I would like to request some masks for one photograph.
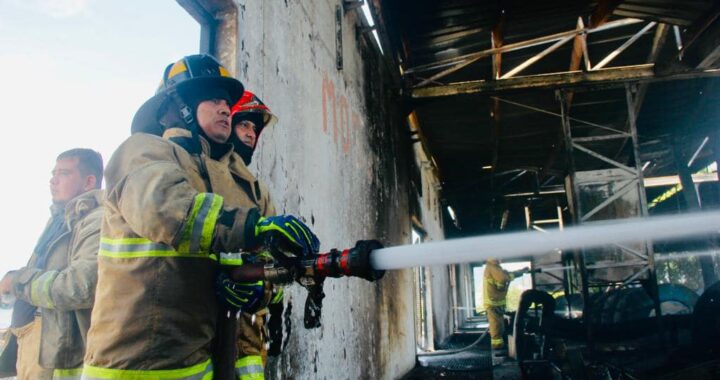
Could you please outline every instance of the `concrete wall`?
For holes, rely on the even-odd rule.
[[[263,132],[251,169],[268,184],[279,212],[301,215],[321,238],[322,250],[351,246],[356,240],[374,238],[390,245],[410,243],[407,168],[411,153],[407,135],[400,132],[401,117],[384,69],[373,47],[356,38],[357,12],[349,12],[342,17],[343,70],[336,70],[335,10],[340,1],[298,1],[237,1],[237,25],[224,24],[218,54],[225,61],[234,51],[236,60],[228,64],[247,88],[262,98],[280,118],[277,125]],[[328,279],[321,328],[307,331],[302,326],[306,290],[295,284],[286,292],[285,304],[290,316],[291,331],[282,357],[270,361],[268,370],[271,378],[359,379],[375,378],[386,379],[398,378],[412,368],[415,362],[415,336],[413,328],[413,276],[410,270],[388,272],[379,283],[372,284],[360,279]]]
[[[443,207],[441,202],[440,183],[434,171],[430,159],[422,148],[421,144],[417,143],[413,148],[417,167],[420,167],[420,185],[422,194],[419,196],[418,203],[420,207],[420,214],[419,218],[426,233],[425,242],[441,240],[445,239],[442,217]],[[436,346],[446,340],[453,331],[453,297],[449,272],[449,266],[431,266],[425,271],[429,278],[432,303],[434,339]]]

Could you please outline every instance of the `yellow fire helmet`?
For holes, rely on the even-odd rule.
[[[182,109],[184,105],[180,93],[187,93],[192,91],[194,87],[211,87],[216,86],[226,91],[230,98],[230,105],[235,104],[241,97],[244,91],[243,83],[232,77],[227,69],[218,62],[214,57],[204,54],[187,56],[167,66],[155,95],[146,101],[138,110],[133,119],[131,127],[131,133],[143,132],[158,135],[162,135],[162,128],[158,123],[158,111],[168,98],[175,99],[181,109],[181,113],[187,124],[194,123],[194,110]]]

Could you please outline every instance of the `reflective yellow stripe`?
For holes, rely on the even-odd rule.
[[[275,289],[276,289],[276,293],[272,299],[271,302],[271,304],[276,304],[282,302],[283,297],[284,293],[284,288],[280,286],[276,286]]]
[[[243,264],[243,261],[241,253],[221,253],[219,262],[221,265],[232,266],[239,266]]]
[[[211,206],[203,223],[200,247],[202,252],[206,252],[210,250],[211,245],[216,223],[223,205],[223,198],[220,196],[214,195],[212,199]]]
[[[145,238],[129,238],[113,239],[102,237],[100,243],[99,256],[114,258],[135,258],[158,257],[178,257],[199,258],[217,260],[216,256],[211,254],[183,253],[174,250],[171,246],[161,243],[157,243]]]
[[[495,346],[499,346],[504,345],[504,342],[503,338],[492,338],[491,341],[491,345]]]
[[[54,304],[50,295],[50,288],[53,282],[58,275],[58,271],[47,271],[31,282],[31,300],[34,305],[43,308],[54,309]]]
[[[495,285],[497,282],[492,279],[488,277],[489,278],[484,278],[483,291],[483,304],[485,307],[492,306],[506,306],[506,299],[504,298],[500,300],[493,300],[490,296],[490,286],[497,287]]]
[[[501,281],[495,281],[494,279],[490,278],[486,278],[485,281],[491,285],[499,289],[507,287],[506,286],[507,282]]]
[[[82,373],[83,369],[81,366],[80,368],[68,369],[55,369],[53,372],[53,380],[80,380]]]
[[[135,380],[205,380],[212,379],[213,370],[211,360],[208,360],[191,367],[179,369],[167,370],[125,370],[104,368],[85,365],[82,376],[82,380],[101,380],[112,379]]]
[[[181,243],[179,245],[179,251],[184,252],[189,252],[192,250],[191,243],[193,230],[195,226],[195,220],[203,207],[203,203],[205,203],[206,199],[206,193],[201,193],[195,196],[190,214],[185,224],[181,239]]]
[[[261,356],[257,355],[253,355],[249,356],[246,356],[236,361],[236,373],[240,380],[264,380],[264,371],[263,364]]]
[[[484,301],[484,305],[487,306],[506,306],[506,300],[494,301],[487,297]]]
[[[186,222],[178,249],[181,252],[205,252],[209,251],[216,222],[223,204],[223,197],[210,193],[199,193],[194,199],[190,214]]]

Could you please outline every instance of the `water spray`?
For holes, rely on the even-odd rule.
[[[423,266],[456,264],[485,261],[489,258],[504,259],[514,259],[547,254],[558,249],[562,251],[597,247],[613,244],[624,244],[640,241],[664,241],[705,236],[718,233],[720,229],[720,212],[715,211],[678,215],[595,222],[588,223],[581,226],[543,233],[532,231],[513,233],[505,233],[385,248],[373,250],[370,256],[370,266],[377,270],[389,270]]]

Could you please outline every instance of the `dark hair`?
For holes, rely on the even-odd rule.
[[[84,148],[75,148],[61,153],[58,155],[56,160],[71,158],[78,158],[78,169],[83,176],[93,175],[96,179],[95,187],[99,189],[101,187],[103,176],[103,160],[101,154],[93,150]]]

